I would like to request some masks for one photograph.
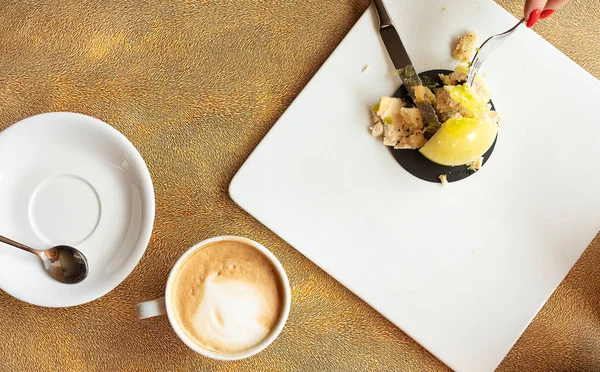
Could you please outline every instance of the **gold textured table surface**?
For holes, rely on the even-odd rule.
[[[118,288],[99,300],[70,309],[49,309],[27,305],[0,291],[0,371],[172,371],[228,371],[253,370],[334,371],[369,370],[442,371],[448,368],[415,342],[237,206],[228,198],[227,187],[235,172],[332,51],[370,3],[366,0],[218,0],[154,0],[28,1],[6,0],[0,2],[0,130],[27,116],[52,111],[76,111],[104,120],[126,135],[139,150],[149,166],[156,192],[156,217],[152,239],[140,264]],[[200,240],[222,234],[244,235],[265,244],[276,254],[288,272],[294,296],[288,324],[273,345],[256,357],[233,363],[217,362],[201,357],[186,348],[171,330],[165,316],[138,322],[133,313],[135,303],[161,296],[169,270],[180,254]],[[600,238],[595,240],[502,363],[499,371],[600,371]],[[600,8],[598,0],[572,0],[564,10],[535,27],[538,32],[595,76],[600,77]],[[521,12],[522,0],[498,0],[500,4],[516,15]]]

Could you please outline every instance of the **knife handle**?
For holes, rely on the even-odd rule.
[[[390,26],[393,26],[393,23],[382,0],[373,0],[373,2],[376,8],[379,17],[380,23],[380,29],[383,28]]]

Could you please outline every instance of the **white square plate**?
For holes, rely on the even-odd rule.
[[[505,42],[483,66],[496,108],[504,114],[496,148],[488,163],[473,176],[445,187],[419,180],[402,169],[379,140],[369,137],[370,108],[381,95],[391,95],[400,84],[377,32],[378,22],[371,6],[248,159],[231,183],[230,194],[235,202],[342,283],[456,371],[491,371],[495,369],[600,229],[600,145],[600,125],[596,108],[600,90],[600,83],[532,31],[523,28]],[[456,66],[450,55],[450,44],[457,35],[474,28],[482,40],[511,27],[518,21],[491,1],[388,0],[388,9],[418,71]]]

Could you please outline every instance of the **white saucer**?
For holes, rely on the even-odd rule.
[[[47,113],[22,120],[0,133],[0,234],[39,249],[46,249],[61,244],[74,246],[84,253],[90,265],[88,277],[80,284],[66,285],[53,280],[44,270],[40,260],[34,255],[0,243],[0,288],[20,300],[40,306],[57,307],[75,306],[101,297],[119,285],[133,270],[141,258],[150,239],[155,211],[153,187],[149,172],[141,156],[132,144],[119,132],[104,122],[84,115],[72,113]]]

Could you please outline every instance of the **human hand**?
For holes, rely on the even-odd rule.
[[[539,19],[545,19],[550,17],[557,9],[561,8],[561,7],[570,0],[526,0],[524,10],[524,16],[527,21],[527,27],[532,27],[536,24]]]

